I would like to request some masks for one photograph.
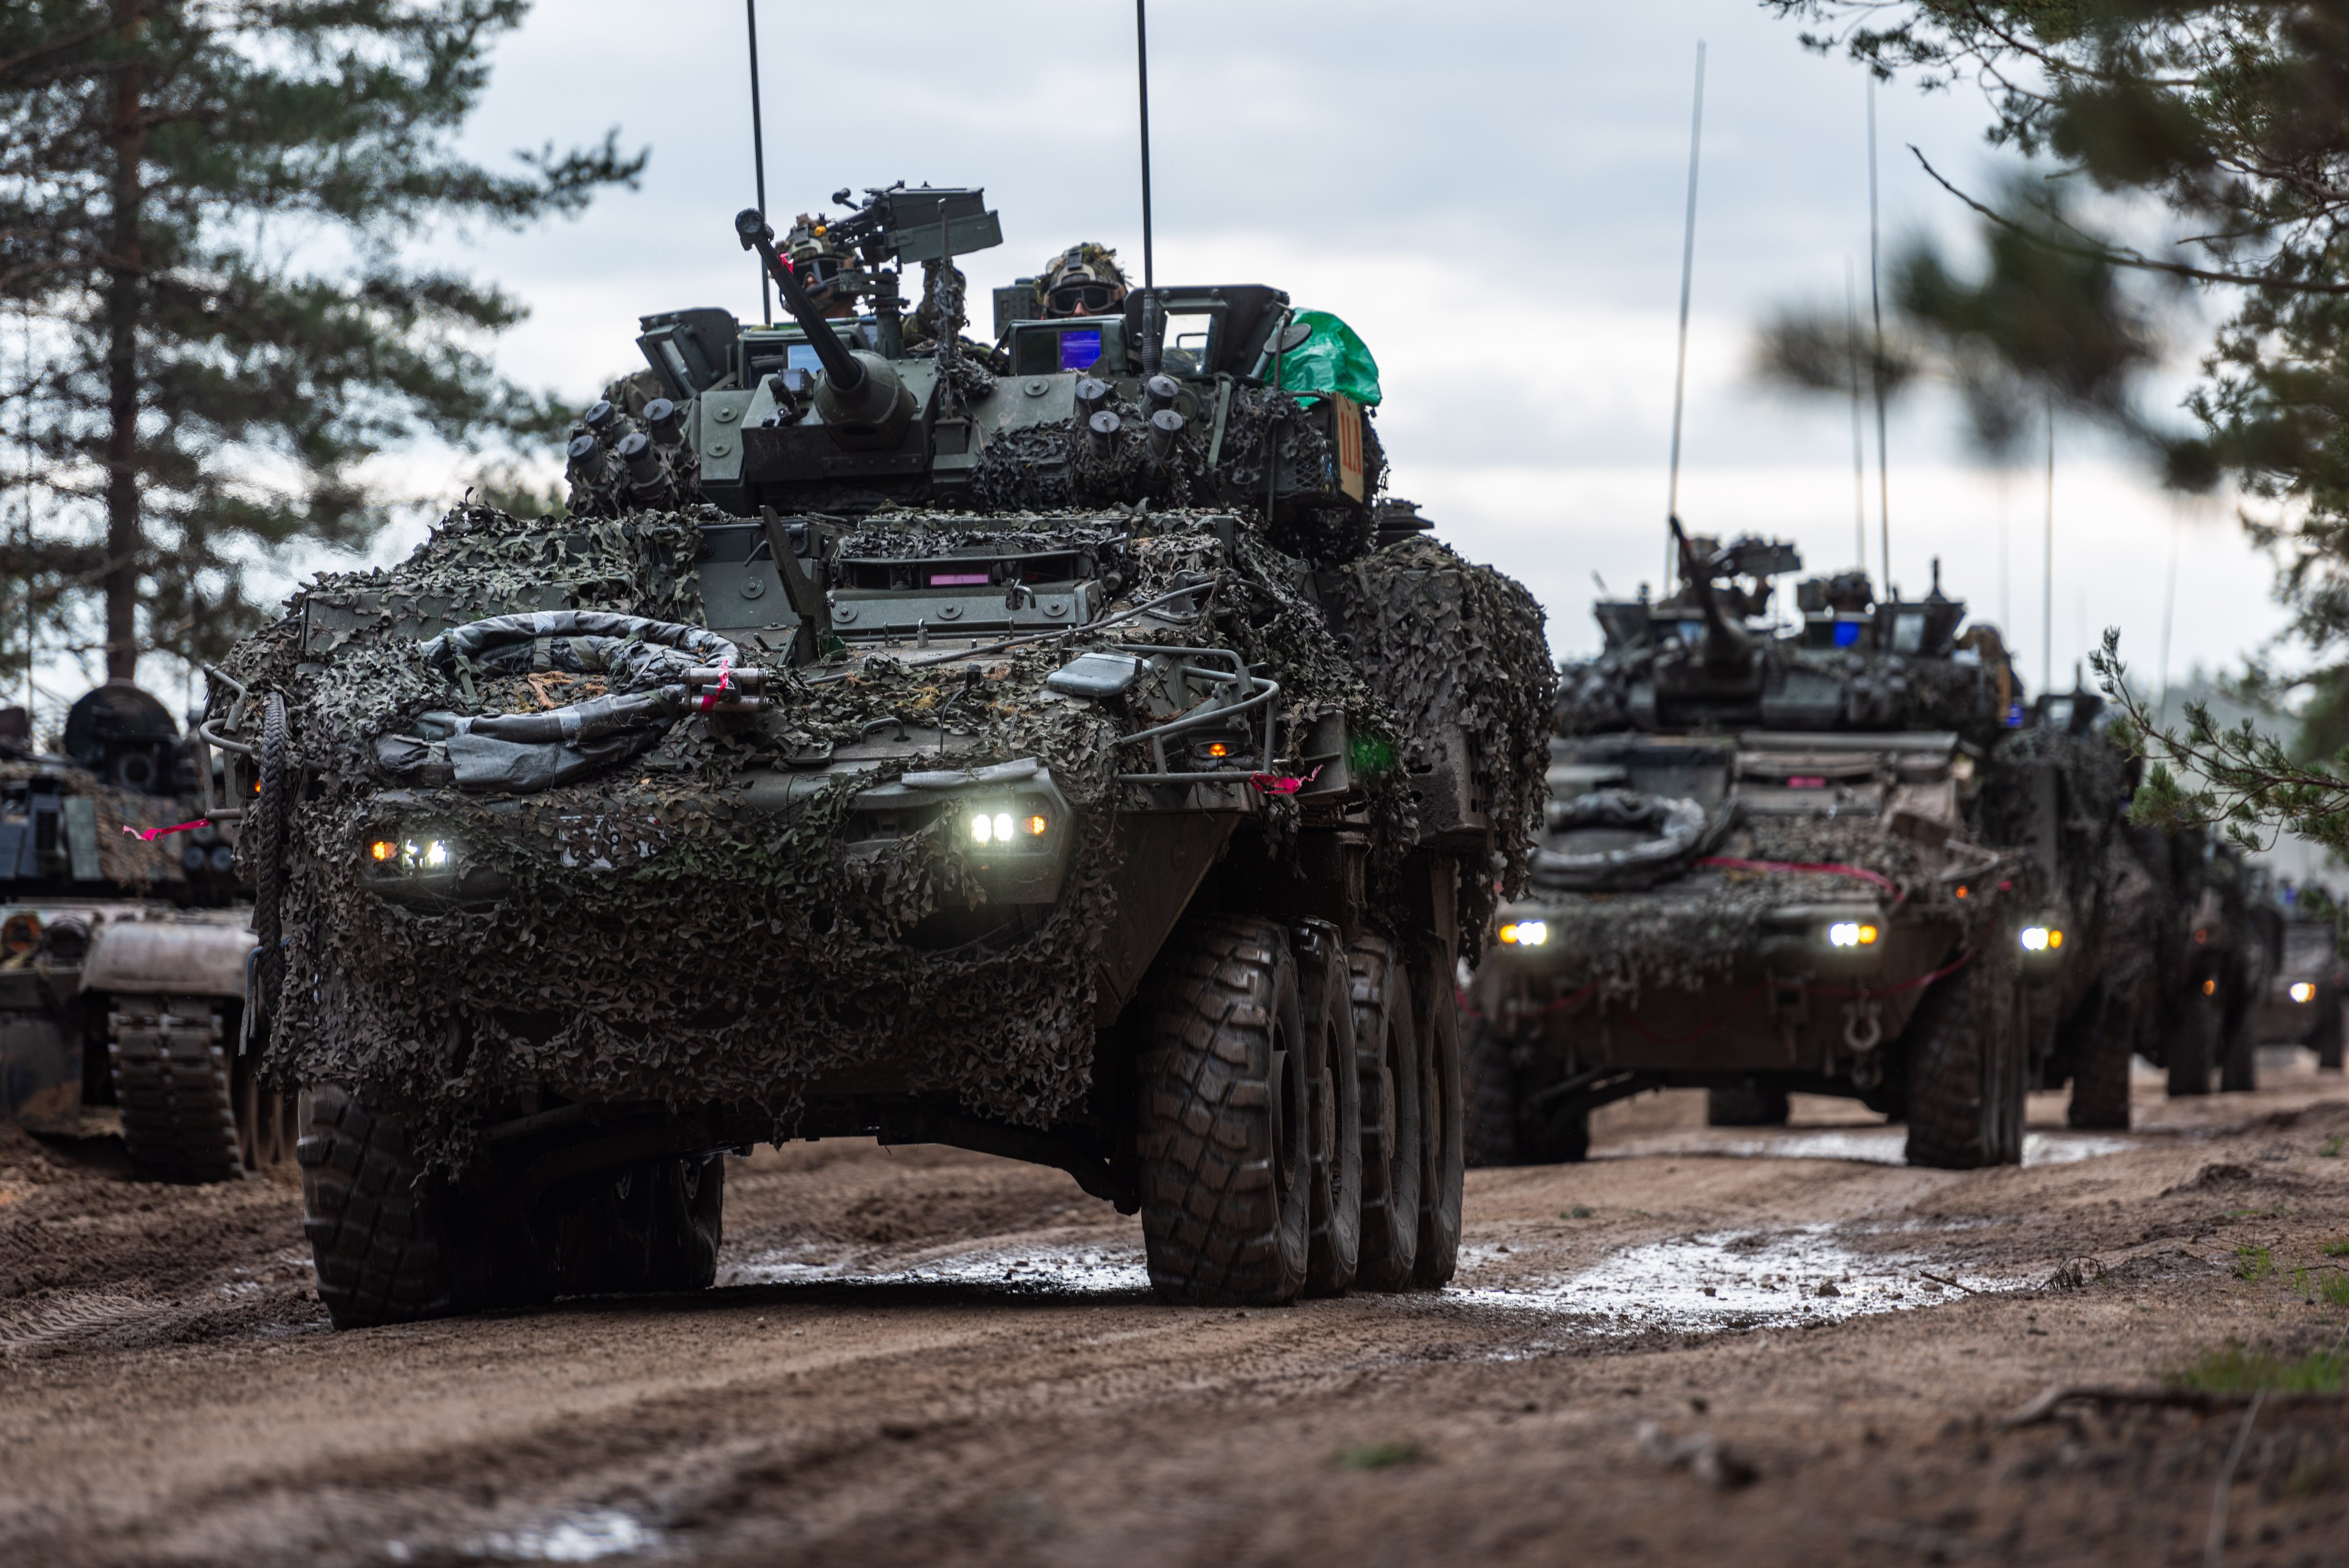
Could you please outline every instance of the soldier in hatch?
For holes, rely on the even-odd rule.
[[[1123,308],[1128,284],[1110,248],[1089,242],[1072,246],[1051,261],[1037,283],[1041,318],[1065,318],[1113,314]]]
[[[853,292],[840,288],[841,275],[852,261],[829,242],[827,223],[802,213],[785,236],[783,251],[796,276],[826,319],[845,319],[856,317],[858,302]]]

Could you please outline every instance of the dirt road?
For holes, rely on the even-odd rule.
[[[0,1563],[580,1562],[1164,1563],[1524,1562],[2201,1563],[2225,1470],[2227,1563],[2349,1563],[2349,1433],[2337,1403],[2268,1397],[2246,1428],[2246,1403],[2064,1405],[2052,1420],[2003,1428],[2000,1419],[2054,1383],[2158,1388],[2189,1369],[2222,1386],[2255,1355],[2317,1370],[2349,1334],[2349,1087],[2278,1061],[2261,1093],[2172,1103],[2141,1085],[2137,1133],[2067,1134],[2054,1096],[2035,1096],[2029,1164],[1972,1174],[1903,1168],[1898,1131],[1807,1099],[1785,1132],[1705,1130],[1697,1096],[1655,1096],[1607,1113],[1588,1165],[1470,1173],[1468,1243],[1454,1289],[1250,1312],[1164,1309],[1143,1290],[1137,1230],[1053,1173],[954,1152],[804,1144],[732,1165],[719,1290],[336,1334],[315,1300],[291,1184],[180,1189],[132,1183],[98,1152],[0,1140]]]

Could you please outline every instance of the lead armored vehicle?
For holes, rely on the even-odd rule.
[[[2024,711],[2010,664],[1993,629],[1964,627],[1965,605],[1940,594],[1878,604],[1858,573],[1801,583],[1792,630],[1772,626],[1773,577],[1800,568],[1792,546],[1747,538],[1724,547],[1680,536],[1682,590],[1667,601],[1601,603],[1604,653],[1563,671],[1547,830],[1532,860],[1533,891],[1497,910],[1496,942],[1465,996],[1475,1155],[1495,1163],[1581,1158],[1591,1108],[1651,1087],[1706,1086],[1715,1123],[1782,1122],[1789,1090],[1848,1096],[1909,1123],[1908,1157],[1916,1163],[1964,1168],[2019,1159],[2025,1095],[2052,1049],[2052,1030],[2032,1028],[2031,988],[2058,979],[2069,930],[2063,901],[2060,762],[2003,750]]]
[[[1462,1117],[1451,975],[1485,928],[1496,883],[1522,877],[1553,693],[1537,606],[1517,585],[1447,552],[1408,504],[1382,500],[1372,385],[1294,379],[1318,327],[1265,286],[1158,288],[1105,317],[1006,320],[998,348],[964,343],[957,256],[998,242],[979,192],[891,188],[826,221],[828,297],[865,303],[863,316],[822,316],[754,211],[737,234],[764,257],[792,319],[769,328],[708,308],[644,318],[645,370],[588,410],[571,445],[571,515],[530,521],[462,506],[398,568],[319,579],[219,671],[204,734],[227,749],[261,894],[269,1063],[311,1090],[301,1158],[321,1296],[344,1325],[574,1293],[707,1285],[720,1230],[724,1152],[759,1140],[852,1135],[950,1144],[1055,1166],[1142,1221],[1151,1279],[1168,1300],[1238,1303],[1448,1279],[1458,1243]],[[922,312],[903,317],[899,276],[931,262]]]
[[[119,1130],[136,1173],[148,1179],[221,1181],[291,1158],[293,1103],[264,1085],[242,1044],[248,959],[254,947],[247,907],[237,902],[231,836],[194,817],[195,758],[163,704],[129,682],[109,682],[77,700],[67,715],[61,756],[36,753],[28,732],[0,758],[0,1112],[35,1133],[67,1136]]]

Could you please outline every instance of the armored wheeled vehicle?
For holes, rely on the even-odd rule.
[[[1860,573],[1802,582],[1792,629],[1772,626],[1773,577],[1800,569],[1792,546],[1757,539],[1690,541],[1676,525],[1682,584],[1671,599],[1601,603],[1602,655],[1563,670],[1547,831],[1532,859],[1532,892],[1498,909],[1495,942],[1465,994],[1475,1154],[1493,1163],[1581,1158],[1592,1108],[1651,1087],[1705,1086],[1715,1123],[1783,1122],[1790,1090],[1847,1096],[1909,1123],[1908,1157],[1916,1163],[1963,1168],[2019,1159],[2025,1097],[2053,1042],[2032,1029],[2033,988],[2055,981],[2069,939],[2060,874],[2064,757],[2004,753],[2025,711],[2010,663],[1993,628],[1965,626],[1965,606],[1935,587],[1924,599],[1878,602]]]
[[[756,211],[736,231],[765,260],[792,320],[770,328],[706,308],[644,318],[647,369],[588,410],[571,443],[571,514],[529,521],[461,506],[399,567],[320,579],[218,671],[204,735],[225,749],[260,890],[268,1063],[310,1093],[301,1155],[320,1293],[339,1324],[368,1324],[571,1293],[707,1285],[720,1230],[724,1152],[761,1140],[854,1135],[954,1145],[1054,1166],[1141,1221],[1150,1278],[1168,1300],[1230,1303],[1444,1282],[1458,1248],[1462,1115],[1451,982],[1531,840],[1552,691],[1537,607],[1520,587],[1438,545],[1409,504],[1383,499],[1372,384],[1303,384],[1288,374],[1318,327],[1265,286],[1157,288],[1104,315],[1009,319],[995,348],[964,343],[958,256],[998,241],[980,192],[895,187],[794,230],[830,247],[791,266]],[[895,287],[914,264],[933,264],[917,338]]]
[[[241,1052],[248,960],[254,947],[247,907],[225,901],[235,894],[233,841],[222,828],[191,818],[194,757],[162,703],[129,682],[110,682],[78,699],[67,712],[62,757],[35,753],[28,736],[0,762],[0,1110],[33,1132],[67,1136],[119,1131],[136,1172],[148,1179],[222,1180],[292,1158],[293,1102],[262,1085],[252,1056]]]
[[[2344,1006],[2349,1004],[2349,962],[2340,956],[2337,929],[2333,921],[2288,906],[2279,909],[2278,961],[2245,1024],[2246,1038],[2254,1044],[2286,1044],[2304,1046],[2315,1054],[2320,1070],[2340,1071],[2344,1064]]]

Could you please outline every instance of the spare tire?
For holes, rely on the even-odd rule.
[[[1706,809],[1693,799],[1666,797],[1627,789],[1601,789],[1549,805],[1547,826],[1553,839],[1594,829],[1635,835],[1631,842],[1580,850],[1545,842],[1531,857],[1531,877],[1539,885],[1570,891],[1643,888],[1681,871],[1713,836]]]

